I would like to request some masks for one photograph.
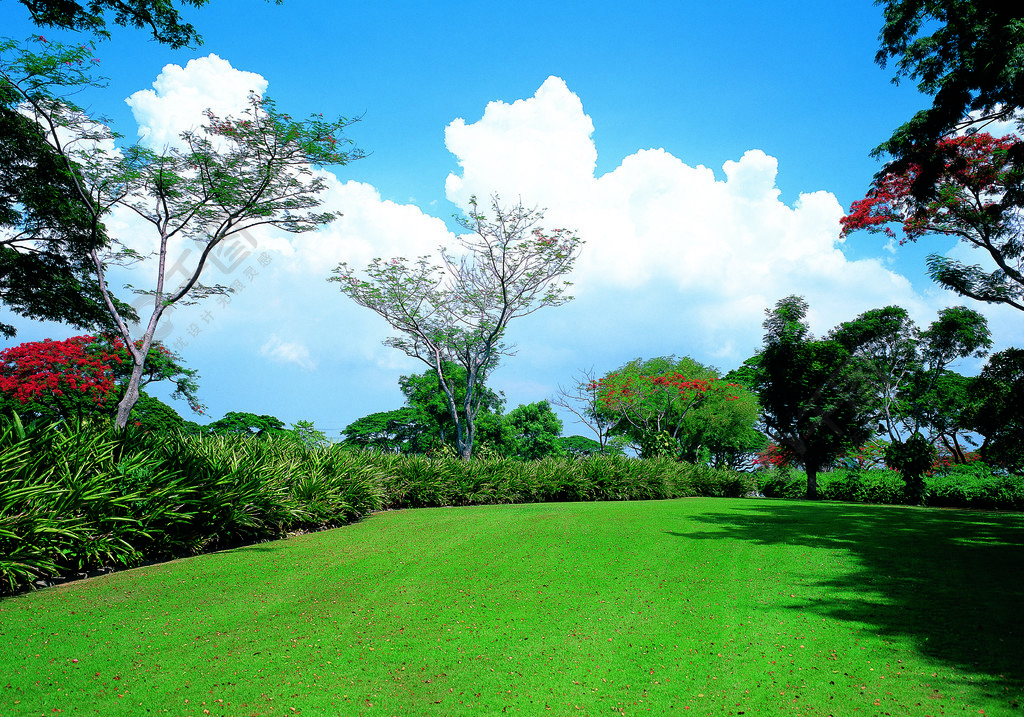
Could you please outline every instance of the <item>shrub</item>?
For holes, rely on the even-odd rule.
[[[927,482],[927,504],[937,506],[1019,510],[1024,508],[1024,476],[1008,474],[995,474],[992,468],[981,461],[973,461],[967,464],[950,466],[943,474],[930,477]]]

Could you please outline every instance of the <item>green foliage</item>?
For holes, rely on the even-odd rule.
[[[503,421],[509,430],[513,448],[513,455],[523,460],[533,460],[561,455],[561,449],[558,440],[562,430],[562,422],[554,412],[548,402],[544,401],[518,406],[507,414]]]
[[[918,503],[923,499],[925,488],[923,476],[933,465],[937,457],[937,451],[934,445],[920,434],[916,433],[905,440],[892,440],[885,449],[884,455],[887,466],[898,470],[906,484],[908,497],[913,503]]]
[[[253,436],[259,438],[267,438],[273,436],[282,435],[285,431],[285,423],[276,417],[268,415],[261,415],[245,412],[230,411],[222,418],[207,425],[206,429],[209,433],[217,435]]]
[[[973,461],[967,464],[951,466],[944,473],[927,478],[927,504],[936,506],[963,507],[985,509],[1024,510],[1024,476],[1009,474],[997,474],[993,468],[981,461]]]
[[[88,4],[72,0],[19,0],[31,12],[33,20],[38,26],[89,32],[103,38],[110,38],[110,33],[107,27],[108,18],[120,26],[149,29],[154,39],[175,49],[201,44],[202,40],[193,26],[181,20],[178,9],[168,0],[132,0],[128,3],[117,0],[89,0]],[[208,0],[181,0],[180,4],[196,7],[204,6]]]
[[[979,451],[986,462],[1018,472],[1024,470],[1024,349],[1010,348],[992,355],[972,387],[972,404],[967,414],[966,421],[970,427],[986,437]]]
[[[350,424],[342,431],[343,439],[347,444],[361,448],[389,452],[418,452],[431,437],[430,425],[432,421],[431,417],[418,407],[407,406],[391,411],[374,413],[360,418]]]
[[[558,445],[564,454],[579,458],[602,454],[602,453],[615,454],[622,454],[621,449],[608,451],[603,451],[600,443],[593,439],[577,435],[561,437],[557,440]]]
[[[774,309],[766,312],[764,346],[757,364],[754,390],[758,395],[767,432],[778,445],[790,451],[794,459],[805,468],[807,480],[807,498],[817,498],[817,473],[837,461],[850,450],[858,447],[871,437],[870,422],[874,415],[875,399],[868,366],[838,340],[814,340],[805,319],[808,307],[803,298],[792,296],[779,301]]]

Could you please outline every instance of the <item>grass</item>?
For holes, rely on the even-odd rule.
[[[895,507],[701,498],[665,501],[543,504],[382,512],[350,527],[126,571],[0,601],[0,714],[343,715],[637,714],[882,715],[1019,714],[1024,696],[1024,516]]]

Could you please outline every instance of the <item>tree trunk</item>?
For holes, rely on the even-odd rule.
[[[148,350],[141,357],[141,361],[133,356],[133,367],[130,379],[125,391],[124,395],[118,404],[115,425],[118,431],[124,431],[128,423],[131,412],[139,398],[141,379]]]
[[[807,482],[806,499],[811,500],[818,500],[817,479],[817,466],[807,464],[805,468],[807,476]]]

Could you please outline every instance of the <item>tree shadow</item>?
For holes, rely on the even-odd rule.
[[[814,599],[793,608],[870,626],[880,635],[909,637],[924,656],[963,672],[981,673],[991,678],[984,687],[994,698],[1008,699],[1016,708],[1024,691],[1024,515],[894,507],[798,502],[742,502],[727,513],[709,513],[693,518],[716,528],[705,532],[667,532],[693,540],[735,539],[766,545],[785,544],[846,551],[850,564],[835,577],[818,583],[843,598],[835,603]]]

